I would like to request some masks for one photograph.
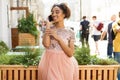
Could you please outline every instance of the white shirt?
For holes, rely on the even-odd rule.
[[[90,34],[95,35],[101,35],[101,31],[98,31],[95,26],[98,26],[99,24],[99,22],[98,21],[94,21],[92,22],[91,23],[92,33]],[[93,27],[93,25],[94,25],[94,26]]]

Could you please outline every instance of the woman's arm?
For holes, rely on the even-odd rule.
[[[46,22],[46,28],[45,32],[43,36],[42,45],[43,43],[44,47],[48,48],[50,45],[50,34],[51,28],[50,30],[51,23],[47,21]]]
[[[103,40],[107,33],[106,31],[103,31],[101,34],[100,40]]]
[[[50,37],[48,33],[49,31],[50,30],[46,29],[44,35],[43,36],[42,43],[44,46],[44,47],[48,48],[50,45]]]
[[[59,39],[58,42],[63,50],[66,54],[68,57],[72,57],[74,53],[74,41],[70,40],[69,41],[68,45],[65,44],[62,39]]]

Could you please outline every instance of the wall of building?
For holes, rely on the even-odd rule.
[[[10,45],[10,36],[9,31],[8,18],[8,2],[7,1],[9,0],[0,0],[0,40],[3,40],[9,47]]]
[[[91,10],[91,0],[79,0],[81,1],[80,4],[80,8],[81,6],[80,11],[81,15],[80,13],[81,16],[81,20],[83,15],[84,16],[85,16],[90,19],[92,11]]]

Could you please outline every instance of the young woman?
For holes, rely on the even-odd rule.
[[[38,74],[39,80],[79,80],[78,69],[78,65],[76,60],[73,56],[74,52],[74,43],[75,37],[74,32],[65,28],[64,21],[65,18],[69,18],[70,16],[70,10],[67,6],[66,4],[62,3],[60,4],[54,4],[51,10],[51,16],[52,20],[49,20],[52,22],[47,21],[46,25],[46,29],[44,34],[43,37],[43,44],[45,48],[45,52],[44,52],[40,61],[40,63],[38,69]]]

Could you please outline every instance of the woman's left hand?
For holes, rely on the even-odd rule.
[[[59,41],[60,38],[59,37],[56,32],[56,30],[52,29],[50,29],[50,31],[49,35],[53,37],[55,40]]]

